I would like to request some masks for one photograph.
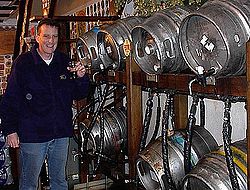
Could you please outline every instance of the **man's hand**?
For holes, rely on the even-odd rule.
[[[86,71],[85,67],[79,62],[77,62],[73,68],[71,67],[67,67],[67,69],[71,72],[76,72],[77,76],[79,77],[83,77],[85,75]]]
[[[18,148],[19,146],[19,138],[17,134],[18,133],[11,133],[13,134],[9,134],[7,137],[6,141],[9,146],[13,148]]]

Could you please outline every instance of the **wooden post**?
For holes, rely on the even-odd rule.
[[[19,9],[18,13],[17,27],[15,41],[13,57],[13,61],[20,53],[20,38],[22,34],[22,31],[24,22],[25,8],[26,0],[20,0],[19,3]]]
[[[247,42],[246,47],[247,45],[247,58],[246,62],[247,66],[247,129],[246,133],[247,141],[247,164],[248,162],[247,169],[247,173],[248,173],[247,177],[247,181],[248,189],[250,189],[250,163],[250,155],[249,157],[250,149],[250,132],[249,128],[250,124],[250,112],[249,114],[250,108],[250,42]]]
[[[49,9],[48,18],[53,18],[54,16],[55,11],[55,7],[57,3],[57,0],[51,0],[50,2]]]
[[[22,52],[28,51],[27,50],[27,45],[24,41],[24,37],[27,37],[28,36],[29,26],[29,21],[31,14],[32,7],[33,3],[33,0],[28,0],[26,3],[26,12],[24,20],[24,31],[22,31],[21,38],[23,42],[22,44],[21,51]]]
[[[128,119],[127,117],[128,127],[128,148],[129,170],[129,178],[131,179],[135,179],[136,173],[136,161],[139,149],[140,140],[142,129],[142,101],[141,86],[137,86],[132,84],[132,72],[140,69],[139,68],[138,66],[137,66],[132,58],[132,57],[131,53],[127,60],[126,69],[126,75],[127,97],[127,113]]]

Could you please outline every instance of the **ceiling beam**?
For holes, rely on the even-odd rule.
[[[17,6],[0,6],[0,10],[16,10],[17,8]]]
[[[120,19],[120,17],[116,16],[53,16],[53,19],[58,21],[69,22],[73,21],[74,22],[85,22],[102,21],[114,21],[118,19]],[[30,19],[31,22],[36,22],[42,19],[44,17],[39,16],[35,16]]]
[[[0,14],[0,17],[9,17],[11,15],[9,14]]]

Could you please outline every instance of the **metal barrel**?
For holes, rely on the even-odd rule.
[[[0,186],[4,186],[13,184],[14,180],[13,182],[13,177],[11,171],[11,165],[7,165],[5,166],[0,168]]]
[[[212,75],[217,78],[226,76],[241,75],[246,72],[246,49],[245,45],[249,38],[250,34],[250,2],[246,0],[214,0],[212,1],[208,1],[201,6],[198,10],[190,14],[185,18],[183,20],[180,27],[180,33],[179,38],[181,52],[186,62],[194,73],[199,74],[209,71],[214,71]]]
[[[3,134],[1,130],[0,133],[0,149],[6,148],[6,144],[4,135]],[[0,125],[0,127],[1,127],[1,126]]]
[[[143,23],[133,28],[132,33],[133,52],[135,61],[145,73],[150,74],[172,73],[179,72],[188,68],[181,54],[179,46],[179,28],[182,21],[187,15],[195,9],[194,7],[178,7],[180,6],[172,8],[163,10],[155,13],[150,17],[146,19]]]
[[[5,147],[7,148],[0,149],[0,168],[3,167],[5,167],[7,165],[11,165],[11,158],[9,152],[9,148]]]
[[[9,152],[9,147],[5,141],[4,134],[3,136],[2,131],[0,131],[0,168],[7,167],[5,166],[11,165],[11,160]]]
[[[124,45],[124,44],[129,43],[126,45],[130,46],[131,38],[131,34],[130,34],[133,27],[141,23],[144,19],[140,17],[131,16],[126,18],[117,20],[116,22],[101,29],[97,36],[98,45],[99,49],[99,53],[102,61],[107,69],[116,70],[120,70],[124,69],[125,66],[126,52]],[[130,47],[126,47],[129,49],[130,51]]]
[[[100,28],[96,27],[91,30],[85,33],[80,37],[77,39],[76,44],[77,54],[81,62],[85,67],[90,68],[95,71],[103,70],[104,66],[101,60],[98,52],[97,41],[97,34]]]
[[[232,190],[232,188],[226,162],[224,148],[222,147],[218,150],[210,153],[206,155],[201,159],[199,161],[194,169],[184,177],[183,182],[183,190],[190,188],[193,190]],[[245,138],[244,140],[238,141],[232,144],[231,147],[233,155],[233,160],[235,164],[237,179],[241,190],[247,190],[247,142]]]
[[[167,186],[166,182],[164,182],[164,172],[162,154],[162,141],[160,136],[157,140],[147,146],[139,155],[139,157],[136,163],[137,172],[141,182],[146,189],[149,190],[155,189],[156,190],[165,190]],[[182,184],[182,180],[185,175],[184,168],[184,149],[185,133],[184,129],[179,131],[175,131],[174,135],[172,135],[168,141],[169,153],[168,157],[171,176],[174,182],[177,189],[180,189]],[[196,126],[193,132],[193,138],[191,154],[191,162],[193,166],[197,163],[200,158],[206,154],[218,148],[218,145],[213,137],[206,129],[202,127]]]
[[[102,154],[108,157],[112,157],[112,158],[118,155],[121,151],[126,152],[127,152],[127,128],[126,117],[125,112],[121,109],[115,108],[111,108],[113,109],[105,109],[103,113],[104,125],[104,143],[103,150]],[[87,142],[87,151],[91,154],[95,155],[93,154],[97,153],[98,149],[100,146],[100,116],[95,123],[90,133],[90,135]],[[81,136],[83,140],[84,138],[84,133],[85,135],[87,129],[90,122],[87,118],[86,120],[85,120],[81,123],[83,127],[81,129]]]

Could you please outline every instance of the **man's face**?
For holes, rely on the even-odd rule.
[[[43,56],[51,56],[51,55],[55,50],[57,46],[58,42],[58,28],[56,27],[51,26],[47,25],[42,25],[40,29],[39,34],[36,36],[36,40],[39,44],[39,51],[42,55]]]

